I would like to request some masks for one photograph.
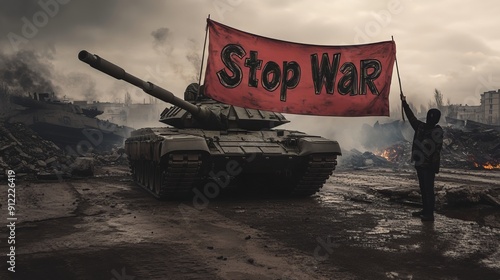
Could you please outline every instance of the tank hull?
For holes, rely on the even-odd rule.
[[[35,93],[33,97],[17,96],[11,96],[9,101],[25,108],[9,118],[9,122],[14,123],[22,123],[28,126],[43,138],[52,141],[60,147],[65,149],[70,148],[83,153],[90,148],[97,150],[110,150],[114,145],[122,146],[125,140],[130,134],[133,129],[129,127],[116,125],[107,121],[96,118],[102,111],[79,107],[70,103],[65,103],[54,100],[39,100],[40,96],[47,96],[47,93]]]
[[[339,144],[335,141],[294,131],[280,130],[251,131],[238,129],[225,131],[216,131],[197,129],[158,128],[145,128],[133,132],[131,137],[125,141],[125,150],[129,159],[134,181],[160,199],[171,199],[187,197],[196,194],[196,190],[212,194],[219,191],[223,188],[237,186],[247,182],[264,189],[272,189],[283,194],[298,196],[310,196],[320,189],[336,167],[336,157],[341,154]]]
[[[28,110],[10,118],[9,121],[13,123],[18,122],[25,124],[37,133],[43,138],[51,141],[62,147],[75,147],[82,144],[98,150],[108,150],[115,145],[122,146],[125,140],[133,129],[128,127],[118,126],[109,122],[64,111],[48,110],[40,109],[42,110]]]

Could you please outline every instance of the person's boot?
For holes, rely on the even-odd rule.
[[[412,212],[412,216],[415,217],[419,217],[423,214],[423,210],[420,211]]]
[[[434,216],[428,215],[420,215],[421,221],[424,222],[434,222]]]

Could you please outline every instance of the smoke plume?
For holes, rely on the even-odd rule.
[[[163,45],[166,43],[167,39],[169,36],[170,31],[168,28],[164,27],[163,27],[161,28],[160,28],[151,32],[151,36],[152,35],[154,39],[154,43],[158,45]]]
[[[0,53],[0,79],[11,92],[17,94],[22,94],[32,92],[57,92],[58,88],[51,81],[53,74],[53,69],[50,61],[45,60],[35,52],[27,50],[22,50],[11,55]]]
[[[96,82],[88,74],[76,72],[71,72],[64,75],[59,75],[58,80],[59,84],[63,86],[65,90],[65,95],[70,95],[77,100],[93,101],[97,101],[103,98],[104,96],[96,87]]]
[[[174,77],[183,81],[187,84],[198,81],[201,62],[201,48],[194,39],[189,39],[186,41],[175,38],[175,34],[168,27],[161,27],[151,32],[151,36],[153,37],[153,49],[158,53],[165,57],[165,62],[168,69],[165,71],[157,71],[156,74],[170,76],[168,77],[161,77],[165,80],[170,80]]]

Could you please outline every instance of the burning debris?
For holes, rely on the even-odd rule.
[[[500,131],[493,129],[482,130],[476,129],[472,130],[452,129],[446,129],[443,147],[443,158],[445,166],[450,167],[454,167],[491,170],[495,169],[500,170]]]
[[[392,163],[397,162],[405,162],[405,157],[410,156],[408,152],[408,143],[410,142],[401,142],[393,145],[388,148],[381,150],[377,150],[376,149],[375,154],[384,158],[388,161]],[[411,148],[410,146],[410,150],[411,152]]]
[[[458,126],[443,126],[444,133],[443,146],[441,154],[441,166],[447,168],[479,169],[492,170],[500,170],[500,128],[493,127],[488,125],[482,126],[478,122],[471,125]],[[385,167],[394,167],[392,168],[411,166],[412,129],[407,122],[396,121],[385,124],[380,124],[377,122],[373,127],[366,125],[362,128],[367,131],[365,142],[365,147],[372,150],[374,152],[360,152],[356,150],[344,151],[341,161],[341,166],[349,168],[364,168],[372,166]]]
[[[473,165],[477,168],[481,168],[489,170],[498,169],[500,169],[500,163],[493,164],[489,162],[483,163],[485,164],[480,164],[476,162],[474,162]]]
[[[363,152],[356,149],[351,149],[350,151],[342,150],[342,156],[338,160],[339,162],[338,169],[364,169],[372,167],[386,167],[390,168],[396,165],[390,161],[386,158],[380,154],[375,153],[367,151]]]

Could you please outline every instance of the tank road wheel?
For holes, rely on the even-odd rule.
[[[141,184],[142,184],[144,188],[148,189],[147,184],[147,174],[148,170],[146,165],[146,161],[144,160],[143,160],[141,165],[142,171],[142,180]]]
[[[149,160],[137,160],[132,162],[131,166],[132,166],[133,173],[132,173],[135,183],[139,185],[139,186],[152,194],[157,198],[164,198],[164,193],[162,193],[162,187],[164,184],[164,179],[165,173],[159,164]]]
[[[136,164],[135,160],[129,160],[130,171],[132,175],[132,178],[134,182],[137,182]]]
[[[135,181],[135,176],[134,165],[134,161],[130,159],[129,160],[129,166],[130,172],[134,181]]]
[[[135,166],[136,178],[136,182],[139,184],[141,184],[142,178],[142,170],[141,166],[142,162],[139,160],[137,160]]]
[[[159,163],[155,163],[157,164],[154,164],[154,187],[153,191],[155,195],[159,198],[161,197],[161,190],[163,182],[163,176],[164,176],[163,172]]]
[[[138,183],[138,178],[139,174],[138,173],[138,164],[137,160],[133,160],[132,163],[132,172],[133,172],[132,174],[134,182]]]
[[[154,170],[155,172],[153,165],[154,167],[154,163],[151,161],[147,161],[146,164],[146,170],[147,168],[146,175],[146,186],[150,191],[154,191]]]
[[[147,164],[146,160],[143,160],[141,165],[142,167],[142,182],[143,186],[147,189],[147,174],[148,176],[147,172],[148,172]]]
[[[146,166],[146,162],[145,160],[141,160],[141,183],[145,188],[146,186],[147,170]]]
[[[141,160],[137,160],[135,163],[136,180],[137,183],[140,184],[141,184],[142,176]]]
[[[202,156],[198,153],[176,153],[170,155],[162,161],[158,163],[147,160],[142,160],[134,162],[134,178],[137,178],[136,183],[159,199],[178,199],[188,197],[193,188],[197,187],[201,181],[201,177],[200,172],[202,164]]]

